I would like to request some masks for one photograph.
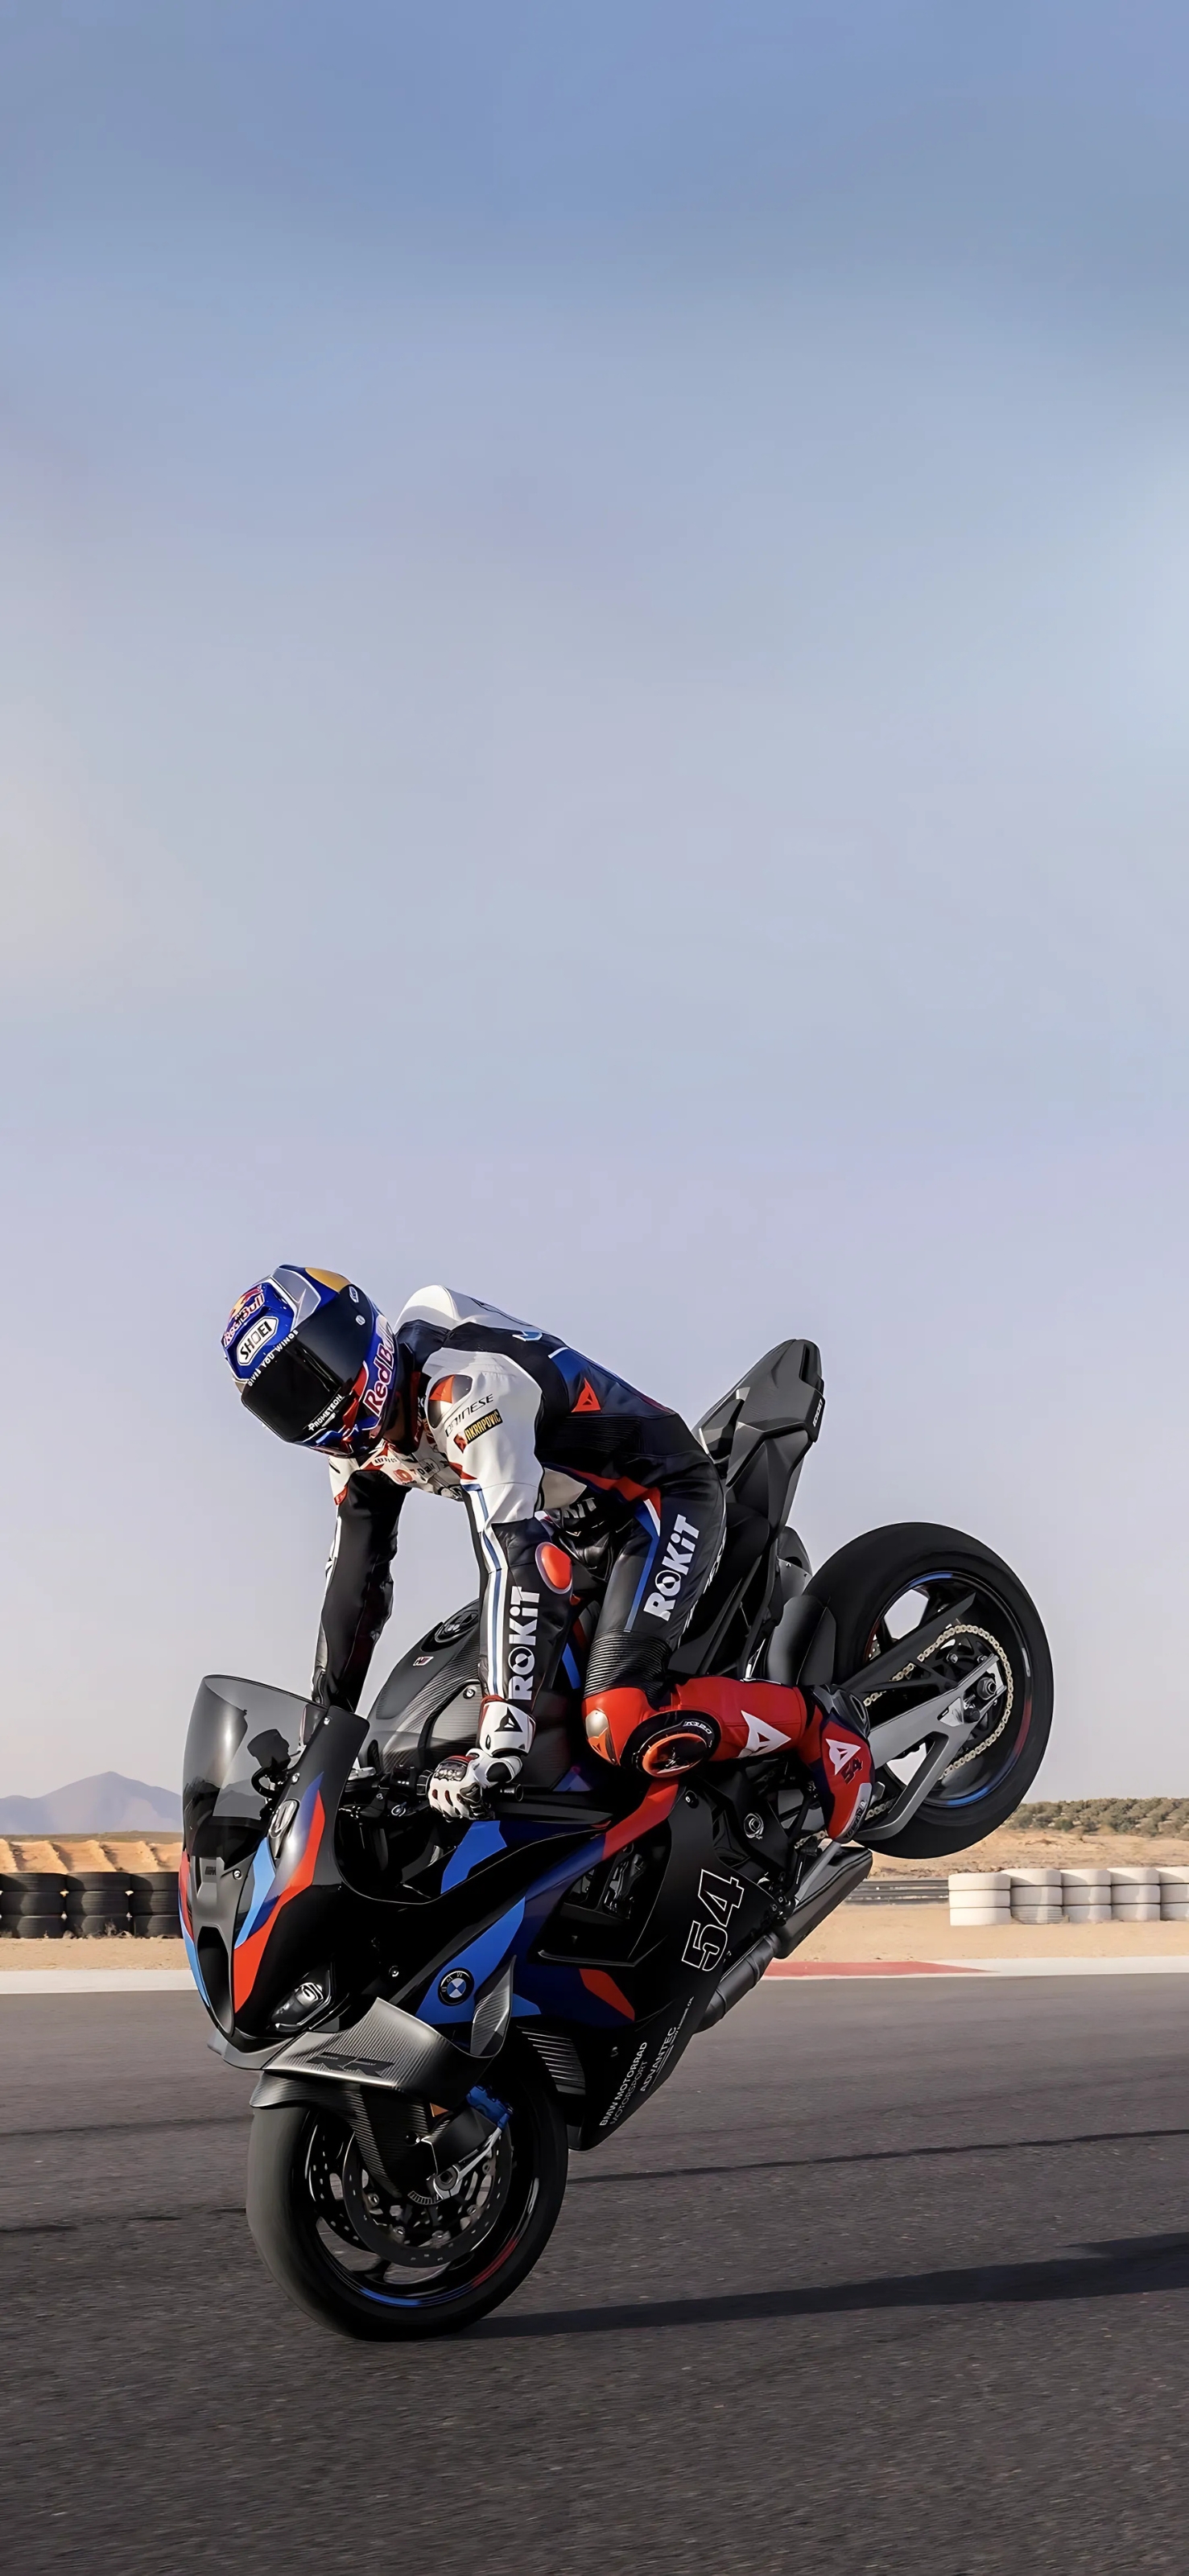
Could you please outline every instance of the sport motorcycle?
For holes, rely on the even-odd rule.
[[[582,1677],[601,1595],[599,1573],[575,1559],[569,1639],[521,1779],[469,1824],[447,1824],[428,1807],[427,1776],[443,1755],[474,1743],[481,1699],[478,1601],[440,1621],[394,1666],[366,1717],[253,1682],[212,1674],[199,1685],[185,1755],[180,1914],[192,1974],[228,2064],[258,2069],[248,2161],[248,2221],[264,2262],[298,2305],[334,2329],[365,2339],[410,2339],[465,2327],[509,2296],[540,2258],[561,2209],[570,2152],[595,2149],[657,2092],[696,2035],[711,2028],[863,1881],[878,1850],[933,1861],[977,1842],[1012,1813],[1032,1783],[1050,1734],[1053,1670],[1034,1603],[1008,1565],[974,1538],[932,1524],[891,1524],[857,1537],[814,1572],[787,1512],[825,1408],[820,1354],[812,1342],[790,1339],[766,1354],[696,1426],[725,1486],[726,1534],[721,1562],[669,1666],[675,1676],[850,1687],[866,1704],[875,1774],[872,1802],[853,1840],[829,1843],[810,1779],[787,1747],[673,1776],[612,1767],[585,1744]]]

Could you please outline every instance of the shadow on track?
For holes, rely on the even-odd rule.
[[[750,2173],[792,2170],[816,2171],[838,2166],[873,2165],[932,2159],[951,2159],[990,2153],[999,2159],[1006,2155],[1060,2148],[1189,2138],[1189,2128],[1181,2126],[1074,2133],[1026,2139],[982,2140],[951,2144],[925,2145],[704,2165],[570,2173],[569,2188],[586,2188],[670,2180],[692,2180]]]
[[[1092,2245],[1072,2256],[1045,2261],[896,2276],[801,2290],[773,2291],[493,2318],[473,2329],[475,2340],[506,2340],[645,2329],[656,2330],[788,2318],[922,2308],[1031,2303],[1128,2296],[1189,2289],[1189,2234],[1157,2236]]]

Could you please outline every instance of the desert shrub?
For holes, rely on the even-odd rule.
[[[1117,1797],[1079,1800],[1035,1801],[1020,1806],[1015,1820],[1022,1829],[1077,1833],[1112,1832],[1150,1835],[1189,1836],[1189,1798],[1156,1797],[1142,1798]]]

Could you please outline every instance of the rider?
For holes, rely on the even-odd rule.
[[[666,1663],[720,1560],[726,1518],[720,1475],[682,1419],[557,1338],[462,1293],[431,1286],[412,1297],[391,1326],[361,1289],[336,1272],[282,1264],[236,1301],[222,1339],[245,1406],[283,1439],[326,1454],[338,1512],[311,1691],[315,1704],[356,1707],[373,1648],[392,1607],[391,1565],[404,1495],[413,1486],[466,1501],[481,1578],[483,1703],[477,1746],[440,1762],[430,1778],[430,1805],[454,1820],[476,1813],[488,1793],[513,1784],[534,1741],[534,1708],[551,1686],[571,1626],[571,1557],[610,1567],[585,1675],[584,1717],[589,1746],[605,1758],[656,1774],[788,1745],[809,1768],[831,1837],[852,1832],[868,1805],[872,1772],[862,1705],[836,1690],[813,1696],[765,1682],[741,1688],[723,1679],[668,1684]]]

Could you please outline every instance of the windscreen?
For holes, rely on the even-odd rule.
[[[183,1773],[183,1832],[185,1847],[192,1857],[222,1858],[229,1866],[251,1855],[260,1840],[279,1782],[296,1756],[307,1703],[294,1694],[238,1678],[212,1674],[200,1683],[188,1730]]]

